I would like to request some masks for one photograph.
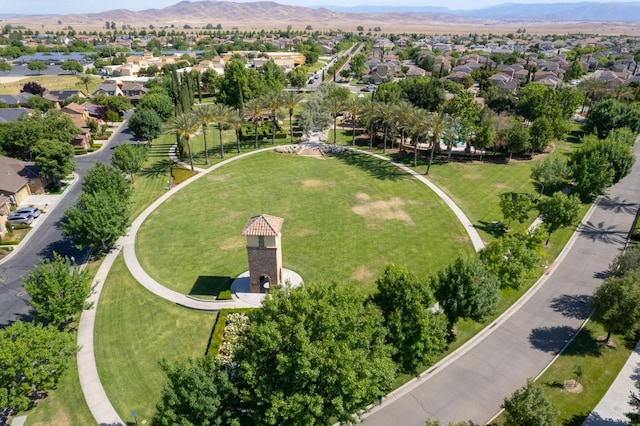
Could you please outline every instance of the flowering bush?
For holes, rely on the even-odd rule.
[[[338,145],[327,144],[320,147],[320,148],[323,154],[342,154],[351,151],[351,148],[346,146]]]
[[[225,329],[223,339],[218,351],[217,359],[224,363],[231,363],[236,349],[237,349],[240,337],[249,326],[249,319],[247,315],[240,313],[229,313],[226,319]]]

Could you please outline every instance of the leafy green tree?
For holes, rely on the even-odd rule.
[[[286,76],[281,68],[272,61],[267,61],[263,66],[258,69],[259,74],[264,83],[264,87],[265,93],[273,92],[278,93],[284,89],[286,85],[287,80]]]
[[[606,158],[606,162],[613,171],[613,183],[617,182],[629,173],[635,161],[635,156],[631,146],[626,143],[607,139],[601,140],[592,135],[581,138],[581,147],[572,154],[572,163],[577,163],[583,161],[584,157],[588,157],[596,153]]]
[[[306,71],[301,67],[297,67],[289,72],[287,75],[287,78],[291,86],[299,88],[305,87],[308,81]]]
[[[77,84],[85,89],[85,94],[89,94],[89,86],[94,78],[89,75],[85,74],[84,74],[77,76],[78,80]]]
[[[11,63],[9,62],[3,61],[1,62],[0,63],[0,71],[11,71],[12,67]]]
[[[610,131],[617,128],[628,127],[637,134],[640,130],[640,109],[635,105],[630,105],[612,98],[608,98],[603,100],[592,106],[585,122],[584,128],[587,133],[597,132],[598,137],[602,139],[607,137]]]
[[[361,80],[365,70],[366,56],[364,53],[359,53],[354,55],[350,58],[349,67],[349,71],[358,81]]]
[[[529,132],[528,128],[525,127],[523,123],[514,119],[513,124],[510,128],[504,130],[502,136],[505,142],[507,150],[509,153],[509,159],[511,159],[514,152],[517,153],[522,153],[529,150],[531,147]]]
[[[102,105],[107,106],[109,110],[115,112],[121,117],[125,111],[130,110],[132,107],[131,101],[126,97],[120,96],[97,95],[92,98],[92,103],[98,105]],[[108,121],[118,121],[117,119]],[[140,106],[140,103],[137,105]]]
[[[473,320],[479,322],[483,321],[494,312],[499,296],[500,283],[495,275],[491,274],[480,260],[463,257],[458,257],[455,262],[440,270],[432,280],[432,286],[435,290],[438,301],[448,319],[449,325],[451,329],[460,318]]]
[[[27,107],[44,113],[53,109],[55,104],[50,100],[46,99],[39,95],[34,95],[27,100]]]
[[[60,377],[70,365],[72,356],[76,353],[78,349],[75,343],[75,335],[66,332],[62,332],[51,326],[46,327],[40,324],[17,321],[0,330],[0,398],[0,406],[9,407],[16,412],[25,410],[31,407],[40,393],[55,388]]]
[[[60,181],[71,173],[77,167],[73,159],[75,154],[73,146],[67,143],[42,139],[32,149],[36,165],[41,167],[40,174],[58,185]]]
[[[546,117],[539,117],[531,123],[530,133],[531,150],[540,152],[544,150],[550,143],[554,135],[552,122]]]
[[[629,127],[623,127],[612,129],[608,134],[606,139],[611,142],[624,144],[632,147],[635,145],[637,137],[636,133]]]
[[[513,393],[510,397],[505,399],[503,405],[505,417],[505,426],[554,426],[556,422],[557,413],[553,411],[553,407],[551,403],[545,395],[543,390],[532,379],[527,379],[526,385]]]
[[[148,150],[148,145],[136,145],[129,143],[125,143],[114,148],[112,158],[112,165],[123,173],[130,176],[131,183],[134,183],[134,175],[139,172],[147,158]]]
[[[33,158],[32,150],[39,141],[44,139],[57,140],[62,143],[70,143],[74,135],[78,134],[80,131],[75,125],[69,116],[56,111],[51,111],[44,115],[40,114],[34,114],[30,116],[23,115],[16,121],[9,123],[4,123],[0,125],[0,149],[8,156],[21,159],[29,160]]]
[[[244,63],[241,59],[234,58],[226,64],[224,75],[220,82],[219,89],[220,90],[219,97],[221,101],[230,106],[237,108],[242,108],[243,104],[250,99],[258,97],[252,92],[249,80],[250,74]]]
[[[633,409],[634,411],[625,414],[625,415],[629,421],[630,426],[636,426],[640,425],[640,397],[636,392],[632,392],[629,400],[629,404]],[[635,382],[635,388],[640,389],[639,382]]]
[[[504,218],[507,222],[506,228],[508,229],[512,220],[516,220],[522,224],[528,219],[529,213],[533,206],[532,196],[530,194],[526,194],[511,192],[500,194],[500,200],[499,204]]]
[[[610,341],[612,333],[621,333],[632,339],[636,339],[640,328],[640,285],[638,284],[640,279],[640,271],[633,270],[622,276],[611,276],[606,278],[602,285],[595,290],[593,296],[590,300],[590,304],[593,309],[593,319],[603,325],[607,333],[606,341]]]
[[[91,306],[86,300],[90,293],[91,277],[86,269],[73,268],[69,259],[54,252],[52,259],[41,259],[39,265],[35,265],[29,274],[23,281],[24,287],[30,298],[28,302],[34,309],[36,318],[41,321],[59,328],[63,328],[69,324],[73,317]]]
[[[155,139],[159,137],[162,131],[162,120],[155,110],[148,108],[137,108],[133,115],[129,119],[128,125],[132,135],[137,139],[148,141],[150,143]]]
[[[329,424],[336,421],[350,423],[369,404],[379,399],[388,390],[395,373],[395,367],[391,357],[393,350],[386,342],[386,333],[381,312],[374,304],[364,304],[364,297],[347,287],[334,284],[306,284],[297,288],[272,291],[263,302],[263,307],[249,313],[251,324],[234,357],[242,403],[252,424],[261,425],[272,424],[287,425],[310,424]]]
[[[614,171],[611,166],[606,155],[598,152],[582,152],[578,149],[572,156],[570,163],[573,178],[575,182],[575,191],[582,197],[589,200],[605,193],[606,189],[613,184],[614,175]]]
[[[39,76],[44,70],[48,69],[48,65],[42,61],[38,60],[35,60],[28,63],[27,68],[31,71],[36,71],[36,72]]]
[[[95,194],[104,191],[113,192],[119,198],[128,201],[132,193],[132,188],[119,170],[113,167],[97,161],[92,168],[88,170],[83,179],[82,184],[82,193]]]
[[[158,92],[148,93],[139,101],[137,108],[142,109],[149,108],[156,112],[163,122],[168,120],[174,115],[174,107],[170,96],[162,91],[156,91]]]
[[[547,230],[548,236],[546,244],[548,244],[551,234],[557,230],[564,227],[569,226],[577,220],[580,210],[580,200],[574,195],[568,196],[559,191],[554,193],[552,197],[540,200],[537,204],[537,208],[540,212],[540,216],[544,223]]]
[[[464,91],[457,94],[445,104],[445,112],[456,118],[458,125],[458,140],[470,143],[472,135],[476,133],[482,117],[483,108],[481,104],[477,102],[473,94],[467,91]]]
[[[540,187],[540,196],[544,193],[545,186],[555,189],[564,184],[570,176],[571,171],[565,156],[555,155],[552,156],[548,156],[534,164],[531,171],[531,178],[537,182]]]
[[[80,73],[84,71],[84,67],[77,61],[72,60],[68,60],[61,64],[61,69],[65,71],[71,71],[74,75],[79,72],[81,72]]]
[[[117,196],[114,192],[102,191],[93,194],[84,192],[76,204],[65,211],[67,221],[62,223],[63,235],[72,237],[76,246],[80,248],[90,248],[106,252],[115,242],[118,238],[124,235],[129,224],[129,211],[128,204]]]
[[[502,288],[509,287],[517,289],[527,277],[531,276],[532,271],[539,261],[540,257],[538,253],[531,245],[530,236],[514,235],[508,234],[489,243],[479,254],[479,258],[485,265],[488,271],[497,276],[500,282]]]
[[[630,245],[628,248],[618,254],[614,259],[608,270],[610,276],[622,276],[634,270],[640,269],[640,247]]]
[[[436,111],[444,104],[446,99],[445,92],[443,85],[437,78],[425,77],[403,79],[399,84],[407,100],[415,106],[431,111]]]
[[[577,79],[584,74],[583,67],[582,69],[582,64],[578,61],[573,61],[570,67],[567,69],[563,78],[563,81],[568,82],[572,80]]]
[[[179,425],[186,426],[217,425],[240,426],[239,417],[240,413],[236,410],[239,404],[238,391],[227,370],[216,361],[208,357],[201,357],[196,359],[192,359],[185,363],[171,363],[163,359],[160,364],[167,377],[167,381],[163,387],[161,399],[156,406],[157,410],[151,424],[155,426],[168,426]]]
[[[435,303],[435,299],[429,286],[426,282],[422,282],[412,273],[405,268],[394,265],[390,265],[385,268],[383,275],[376,280],[377,290],[372,299],[375,304],[380,308],[384,317],[384,322],[389,332],[387,339],[395,347],[394,359],[403,371],[416,375],[420,367],[433,363],[436,356],[446,348],[447,323],[442,313],[434,313],[431,309]]]

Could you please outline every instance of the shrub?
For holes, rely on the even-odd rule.
[[[220,291],[217,297],[217,300],[231,300],[232,298],[231,291],[229,290],[222,290],[224,291]]]

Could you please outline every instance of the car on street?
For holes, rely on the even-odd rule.
[[[31,215],[34,219],[40,216],[41,211],[36,207],[23,207],[16,210],[15,210],[10,213],[8,218],[10,219],[14,216],[25,214]]]
[[[26,213],[22,213],[8,218],[8,222],[12,224],[13,225],[29,225],[33,222],[34,218],[32,215]]]

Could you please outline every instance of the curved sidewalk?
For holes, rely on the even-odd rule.
[[[127,267],[138,282],[154,294],[182,306],[194,309],[214,311],[225,308],[256,307],[236,297],[232,301],[198,300],[176,292],[163,286],[147,274],[139,263],[135,251],[135,237],[141,225],[151,213],[176,192],[212,171],[233,161],[261,152],[272,150],[276,147],[269,147],[230,158],[217,164],[189,179],[182,184],[167,191],[134,220],[127,235],[119,239],[114,248],[106,257],[98,271],[93,282],[94,290],[88,301],[93,303],[93,307],[82,312],[78,334],[78,344],[81,348],[78,354],[78,371],[82,390],[91,413],[99,424],[118,425],[125,424],[112,406],[100,381],[94,353],[94,338],[93,334],[97,308],[103,285],[107,278],[110,268],[122,249]],[[434,191],[452,209],[467,231],[476,250],[483,247],[482,241],[466,216],[448,196],[423,176],[403,165],[394,162],[377,154],[356,150],[356,152],[367,154],[390,162],[415,177]]]

